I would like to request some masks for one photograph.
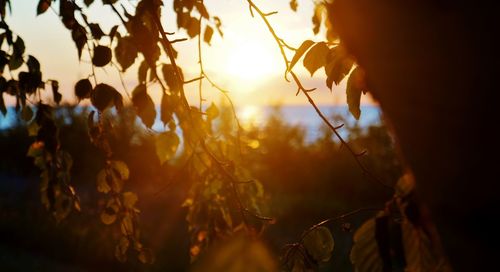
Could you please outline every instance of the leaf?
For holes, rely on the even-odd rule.
[[[93,66],[94,65],[98,67],[102,67],[108,64],[111,60],[112,56],[112,52],[110,48],[105,46],[99,45],[94,48],[92,59]]]
[[[83,48],[87,41],[86,32],[85,28],[80,25],[78,25],[72,29],[72,38],[77,48],[78,54],[79,59],[81,59],[82,52]]]
[[[355,271],[362,272],[383,272],[383,264],[379,254],[377,243],[375,237],[375,219],[371,219],[367,221],[360,227],[356,231],[353,238],[353,246],[351,250],[350,257],[352,263],[355,268]]]
[[[209,19],[209,14],[203,2],[200,2],[196,1],[195,4],[196,8],[202,17],[206,19]]]
[[[128,208],[133,210],[136,203],[138,200],[138,198],[136,194],[132,192],[125,192],[122,194],[123,200],[123,205]]]
[[[333,238],[329,229],[323,226],[321,226],[309,231],[303,239],[303,243],[309,255],[318,262],[327,262],[331,257],[334,247],[334,242]]]
[[[142,248],[138,256],[139,261],[140,261],[145,264],[150,264],[154,263],[155,259],[155,257],[151,249],[147,248]]]
[[[147,127],[151,128],[154,123],[156,116],[156,112],[153,100],[151,98],[148,94],[145,84],[140,84],[133,90],[132,95],[132,102],[136,111],[138,115],[142,121]]]
[[[189,20],[187,29],[187,33],[190,38],[193,38],[200,34],[200,21],[197,19],[193,17],[192,16]]]
[[[139,83],[146,83],[147,73],[149,69],[149,64],[144,60],[143,60],[140,65],[138,69],[138,79]]]
[[[57,104],[59,104],[62,98],[62,95],[58,92],[59,86],[59,85],[58,81],[52,80],[51,83],[53,98],[54,102]]]
[[[118,0],[102,0],[102,2],[104,5],[108,4],[106,5],[111,5],[115,4]]]
[[[212,120],[219,116],[219,111],[216,105],[212,102],[210,106],[207,108],[206,112],[208,120]]]
[[[211,40],[214,32],[213,28],[208,25],[207,25],[205,29],[204,36],[203,38],[204,42],[205,42],[210,45]]]
[[[361,93],[364,92],[364,73],[358,65],[351,73],[348,79],[347,84],[346,92],[347,98],[347,102],[349,109],[350,113],[358,120],[361,114],[360,105]]]
[[[15,70],[19,68],[24,62],[23,57],[23,55],[25,51],[25,45],[23,40],[21,37],[17,36],[16,42],[13,45],[13,52],[9,62],[9,69],[11,70]]]
[[[162,164],[166,161],[172,159],[175,155],[180,142],[179,138],[175,132],[171,131],[167,131],[160,134],[156,136],[156,151],[157,155],[160,160],[161,164]]]
[[[43,155],[44,146],[44,142],[42,141],[36,141],[32,143],[29,148],[26,156],[29,157],[35,158],[40,156]]]
[[[134,227],[132,219],[130,214],[128,213],[122,218],[120,226],[122,234],[125,235],[132,235],[134,232]]]
[[[101,169],[97,175],[96,181],[97,185],[97,191],[103,193],[107,193],[112,190],[111,189],[110,185],[108,183],[107,178],[107,174],[105,169]]]
[[[216,28],[220,36],[223,37],[223,33],[221,29],[222,25],[222,23],[219,17],[215,16],[213,17],[216,27]]]
[[[451,272],[452,270],[449,264],[445,259],[443,255],[439,253],[428,233],[421,228],[414,225],[408,220],[404,219],[401,226],[402,230],[403,243],[406,263],[407,265],[405,271],[413,271],[417,272],[432,271],[442,271]]]
[[[3,115],[5,117],[7,113],[7,109],[5,105],[5,102],[3,97],[3,93],[1,91],[0,94],[0,111]]]
[[[331,91],[334,84],[339,85],[340,83],[350,71],[354,63],[352,59],[347,55],[345,48],[341,45],[331,48],[327,58],[325,69],[325,73],[327,77],[326,84]]]
[[[83,1],[86,6],[88,7],[95,1],[93,0],[85,0]]]
[[[314,34],[318,34],[320,29],[322,19],[323,15],[324,5],[320,3],[318,4],[316,4],[315,7],[312,19],[313,26],[313,30]]]
[[[184,82],[179,82],[178,78],[175,73],[175,69],[173,65],[171,64],[164,64],[162,68],[162,72],[165,80],[170,89],[171,92],[179,92],[182,84]],[[182,71],[179,66],[178,68],[177,66],[179,73],[180,71],[180,77],[183,81],[183,76]]]
[[[92,85],[89,79],[80,79],[75,85],[75,93],[76,97],[80,100],[82,100],[86,98],[90,98],[90,97],[92,90]]]
[[[106,84],[102,83],[97,85],[96,85],[92,92],[91,93],[91,101],[93,106],[97,109],[102,112],[113,105],[115,101],[116,94],[119,93],[114,88]]]
[[[329,52],[329,49],[325,42],[319,42],[314,45],[307,53],[304,58],[303,63],[304,67],[311,73],[311,76],[320,68],[324,66],[326,63],[326,58]]]
[[[110,199],[107,203],[106,208],[101,212],[100,216],[101,220],[104,224],[109,225],[115,222],[117,218],[117,214],[119,210],[119,207],[114,200],[115,199]]]
[[[37,7],[37,15],[39,15],[43,13],[49,8],[51,4],[51,0],[40,0]]]
[[[29,72],[32,73],[40,72],[40,64],[38,60],[34,57],[30,55],[29,54],[27,64]]]
[[[173,108],[174,108],[171,102],[171,101],[173,98],[169,95],[165,93],[164,93],[162,97],[161,104],[161,121],[163,122],[164,126],[172,120]]]
[[[28,122],[29,121],[33,118],[33,113],[32,109],[28,106],[26,106],[28,105],[24,106],[21,112],[21,117],[24,121]]]
[[[118,174],[120,179],[123,180],[128,180],[129,176],[129,169],[127,165],[127,164],[122,161],[110,161],[110,168]]]
[[[295,12],[297,11],[297,9],[298,5],[297,0],[291,0],[289,4],[291,9]]]
[[[108,35],[110,39],[110,43],[112,43],[114,38],[117,34],[117,33],[120,34],[117,32],[119,25],[116,25],[112,27]]]
[[[125,262],[127,257],[127,254],[126,254],[130,245],[130,243],[129,239],[125,236],[121,236],[121,237],[118,244],[116,245],[115,250],[115,257],[121,262]]]
[[[116,47],[115,48],[115,56],[117,60],[120,64],[124,72],[134,63],[136,58],[137,58],[138,52],[136,47],[133,43],[133,41],[131,37],[126,37],[118,39],[118,43]]]
[[[289,67],[289,71],[290,71],[302,56],[314,43],[314,42],[310,40],[305,40],[297,50],[295,54],[290,63]]]
[[[101,28],[100,28],[99,24],[95,23],[90,23],[88,25],[91,31],[92,36],[96,39],[99,40],[105,35]]]

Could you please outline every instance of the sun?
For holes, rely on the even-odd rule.
[[[253,41],[251,42],[244,42],[234,45],[227,54],[227,58],[225,66],[225,70],[228,75],[237,80],[242,81],[241,84],[248,84],[257,83],[263,80],[268,80],[274,75],[279,74],[283,67],[280,66],[279,60],[281,60],[275,56],[280,53],[274,48],[263,43]]]

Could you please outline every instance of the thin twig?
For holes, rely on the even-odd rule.
[[[350,217],[362,212],[368,212],[381,211],[385,209],[383,208],[374,208],[370,207],[366,208],[360,208],[350,212],[334,217],[326,219],[312,226],[304,232],[301,236],[300,242],[302,242],[305,236],[314,230],[321,226],[338,221],[339,220],[343,220],[348,217]]]
[[[265,13],[264,13],[254,4],[252,0],[246,0],[249,4],[253,10],[257,12],[266,25],[269,31],[277,43],[284,61],[287,69],[285,73],[290,73],[292,76],[298,88],[298,92],[302,92],[307,98],[309,103],[311,104],[318,115],[323,121],[334,133],[340,141],[342,145],[344,145],[355,160],[358,165],[362,170],[364,174],[383,186],[387,188],[393,189],[393,187],[383,182],[367,169],[365,165],[361,162],[358,155],[348,144],[339,133],[336,127],[331,124],[330,122],[321,111],[308,93],[314,91],[314,89],[306,89],[302,84],[299,79],[293,71],[289,70],[289,62],[284,50],[287,47],[285,42],[280,38],[278,36],[268,20]]]

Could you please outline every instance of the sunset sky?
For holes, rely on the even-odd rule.
[[[215,32],[211,46],[203,43],[203,57],[205,70],[216,83],[230,91],[230,96],[237,105],[263,105],[272,103],[293,104],[306,104],[307,100],[303,95],[295,96],[296,88],[294,84],[286,82],[283,77],[284,64],[276,44],[260,17],[252,18],[245,0],[205,0],[210,15],[220,17],[223,25],[224,39]],[[91,71],[88,54],[84,51],[82,61],[78,60],[76,48],[71,38],[71,34],[62,24],[56,13],[58,6],[37,17],[36,8],[38,0],[24,0],[12,2],[12,14],[7,16],[6,20],[14,32],[20,35],[24,40],[27,48],[26,53],[36,56],[42,65],[43,79],[59,79],[64,101],[74,101],[73,86],[78,79],[88,76]],[[297,48],[304,39],[322,40],[322,36],[315,37],[312,32],[311,19],[313,8],[312,1],[299,1],[298,13],[290,10],[288,0],[265,1],[255,0],[256,4],[265,12],[280,11],[269,18],[278,35],[291,45]],[[345,103],[345,81],[331,92],[326,88],[323,69],[319,70],[312,79],[309,73],[298,64],[294,69],[308,88],[318,87],[313,95],[318,104]],[[196,78],[198,74],[196,39],[174,45],[179,52],[178,63],[184,71],[186,79]],[[90,22],[99,22],[106,34],[113,25],[119,24],[118,19],[107,6],[102,6],[101,1],[97,0],[86,13]],[[177,30],[174,14],[171,10],[172,1],[165,1],[166,5],[162,22],[168,32],[177,32],[172,38],[184,38],[189,36],[183,31]],[[99,82],[108,83],[123,91],[116,69],[107,65],[104,69],[97,68],[97,78]],[[127,70],[124,78],[129,93],[137,83],[136,65]],[[191,103],[198,104],[197,83],[192,83],[186,86],[187,96]],[[207,100],[219,100],[217,92],[205,81],[204,95]],[[150,90],[150,94],[158,103],[160,91]],[[363,101],[370,103],[365,96]],[[124,34],[124,28],[118,29]],[[167,62],[163,55],[162,60]]]

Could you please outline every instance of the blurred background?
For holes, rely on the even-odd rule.
[[[162,166],[156,156],[154,134],[142,126],[131,109],[127,109],[116,119],[120,140],[113,143],[118,157],[124,160],[130,168],[130,178],[125,186],[138,194],[142,235],[145,243],[155,251],[156,261],[151,265],[142,265],[133,257],[123,265],[114,258],[113,232],[99,220],[100,195],[96,190],[96,175],[104,163],[104,155],[89,142],[86,121],[90,109],[85,107],[63,106],[56,111],[56,118],[59,125],[62,147],[73,156],[72,183],[81,199],[82,212],[72,212],[68,218],[58,224],[41,205],[39,193],[39,171],[25,154],[34,139],[28,136],[26,124],[17,117],[13,108],[9,108],[7,117],[0,116],[0,148],[2,155],[0,162],[0,267],[4,271],[161,271],[181,271],[190,270],[189,237],[186,220],[187,209],[182,207],[191,185],[182,168],[182,147],[175,158]],[[310,106],[275,106],[237,108],[244,129],[241,134],[242,149],[241,164],[263,185],[268,208],[265,216],[272,216],[276,222],[265,229],[262,235],[265,244],[278,261],[283,245],[298,241],[302,232],[319,221],[364,207],[381,207],[392,193],[365,176],[352,157],[339,143],[331,131],[323,125]],[[376,107],[364,105],[361,121],[355,122],[343,106],[322,107],[335,124],[345,123],[341,131],[355,151],[369,150],[367,155],[360,158],[377,177],[391,184],[402,174],[396,157],[393,142]],[[336,246],[332,259],[320,267],[320,271],[352,271],[349,256],[353,232],[344,223],[349,223],[353,230],[374,213],[367,212],[358,214],[331,227]],[[222,107],[218,126],[232,126],[231,111]]]

